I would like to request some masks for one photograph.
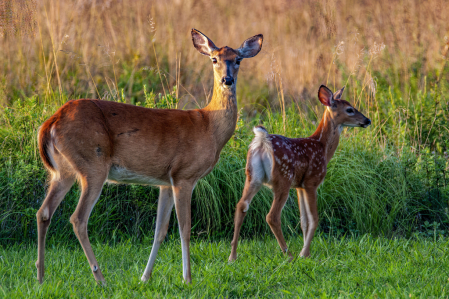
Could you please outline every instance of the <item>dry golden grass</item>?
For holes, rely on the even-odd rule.
[[[376,1],[273,1],[269,0],[217,1],[180,0],[172,1],[91,1],[25,0],[0,3],[0,103],[10,103],[19,95],[45,94],[49,97],[59,91],[75,96],[97,97],[114,91],[116,82],[121,82],[126,97],[143,98],[143,89],[133,90],[134,76],[139,71],[151,80],[150,72],[156,72],[156,53],[166,90],[175,84],[176,69],[180,62],[180,95],[186,95],[184,102],[203,102],[210,96],[212,85],[212,69],[208,60],[197,53],[191,43],[190,28],[197,28],[208,36],[219,46],[237,47],[247,38],[261,32],[264,36],[263,51],[257,57],[244,62],[240,76],[239,91],[240,101],[245,104],[255,103],[262,97],[277,99],[276,86],[282,87],[287,100],[303,100],[315,95],[318,86],[329,81],[331,87],[345,85],[351,72],[374,89],[377,69],[392,85],[399,80],[406,94],[411,65],[417,61],[421,77],[442,65],[441,52],[449,31],[449,10],[444,0]],[[369,62],[377,48],[378,54],[375,64]]]

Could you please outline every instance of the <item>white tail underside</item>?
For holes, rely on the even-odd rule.
[[[252,142],[250,146],[251,155],[250,160],[252,171],[252,178],[262,183],[270,184],[271,180],[271,177],[273,165],[273,151],[271,142],[268,138],[268,132],[264,128],[260,127],[254,127],[253,131],[256,135]]]

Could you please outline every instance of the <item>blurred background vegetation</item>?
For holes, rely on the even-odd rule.
[[[369,233],[376,235],[399,236],[447,234],[449,190],[448,163],[449,134],[448,105],[449,11],[445,2],[437,0],[377,1],[271,1],[265,0],[229,1],[87,1],[25,0],[0,2],[0,244],[36,241],[35,214],[45,195],[47,176],[38,155],[36,137],[38,127],[67,100],[79,98],[98,98],[152,107],[185,109],[205,106],[212,96],[213,77],[210,60],[198,53],[191,44],[190,28],[201,30],[220,47],[225,45],[236,48],[247,38],[261,32],[265,37],[260,55],[242,62],[237,91],[240,117],[235,134],[226,146],[215,170],[199,183],[193,195],[193,236],[231,239],[234,208],[242,192],[247,147],[253,136],[251,126],[262,123],[273,133],[303,138],[313,132],[323,112],[315,94],[323,83],[334,89],[346,86],[344,97],[372,120],[374,124],[367,129],[351,128],[344,132],[339,148],[330,164],[326,180],[319,190],[320,232],[331,235]],[[156,212],[158,189],[142,186],[106,185],[90,219],[89,228],[91,237],[107,242],[130,238],[152,237]],[[55,241],[75,238],[68,220],[79,198],[79,189],[75,185],[53,217],[49,237]],[[264,219],[272,199],[270,190],[264,188],[254,200],[242,232],[246,237],[270,233]],[[284,233],[295,235],[300,233],[296,196],[293,191],[283,214]],[[177,233],[174,215],[170,231]]]

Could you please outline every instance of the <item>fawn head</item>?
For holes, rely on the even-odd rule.
[[[318,97],[321,103],[326,106],[336,124],[345,127],[360,127],[367,128],[372,122],[360,112],[356,109],[348,102],[341,99],[344,89],[344,87],[333,94],[331,90],[325,86],[321,85],[318,92]]]
[[[235,87],[240,63],[243,58],[250,58],[256,56],[260,51],[262,47],[263,35],[261,34],[252,37],[244,41],[242,45],[236,50],[226,46],[221,48],[216,47],[214,43],[209,38],[199,31],[193,28],[191,32],[194,46],[201,54],[209,56],[213,64],[214,72],[214,81],[219,84],[222,88],[229,89]]]

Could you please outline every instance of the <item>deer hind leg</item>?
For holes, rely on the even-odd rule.
[[[158,202],[158,206],[156,222],[156,227],[154,240],[153,245],[147,265],[141,278],[142,281],[147,281],[151,276],[152,271],[156,258],[159,248],[165,237],[167,233],[169,224],[170,217],[174,204],[172,187],[162,186],[160,188],[160,193]]]
[[[318,225],[318,221],[317,200],[316,188],[312,188],[308,189],[307,188],[303,191],[304,205],[304,209],[301,210],[301,222],[303,217],[302,213],[306,215],[303,216],[307,217],[307,222],[306,231],[304,239],[304,246],[301,251],[300,255],[304,257],[310,257],[310,245],[314,235],[316,229]]]
[[[96,281],[104,281],[104,278],[99,267],[88,238],[87,227],[90,214],[101,193],[103,185],[107,177],[107,170],[103,171],[96,169],[97,171],[90,175],[81,175],[80,181],[82,192],[77,207],[75,211],[70,218],[70,222],[72,223],[74,231],[82,247],[90,265],[93,274]]]
[[[307,236],[308,224],[308,218],[305,206],[305,190],[301,188],[297,188],[298,204],[300,211],[300,215],[301,227],[303,234],[303,239],[305,240]]]
[[[282,232],[281,223],[281,213],[284,206],[288,198],[289,192],[289,188],[282,186],[274,186],[273,190],[274,192],[274,200],[270,212],[266,215],[266,220],[270,227],[277,240],[280,247],[283,253],[288,254],[290,258],[290,262],[293,258],[293,255],[289,252]]]
[[[238,242],[241,226],[249,208],[250,203],[255,195],[260,189],[262,185],[262,181],[258,179],[250,181],[247,175],[243,193],[242,197],[238,203],[236,207],[235,217],[234,222],[234,235],[231,244],[232,247],[230,256],[229,257],[229,262],[235,261],[237,257],[237,250]]]
[[[55,211],[75,181],[75,176],[69,173],[64,175],[60,173],[53,175],[47,195],[36,215],[37,219],[38,233],[38,258],[36,262],[37,272],[37,278],[40,284],[42,284],[45,270],[44,264],[45,244],[46,234],[51,221],[51,219]]]
[[[179,227],[179,231],[181,240],[182,251],[183,273],[183,277],[186,284],[191,282],[190,252],[189,246],[190,242],[191,226],[191,198],[194,185],[193,183],[185,181],[181,182],[175,182],[173,186],[173,193],[176,212]]]

